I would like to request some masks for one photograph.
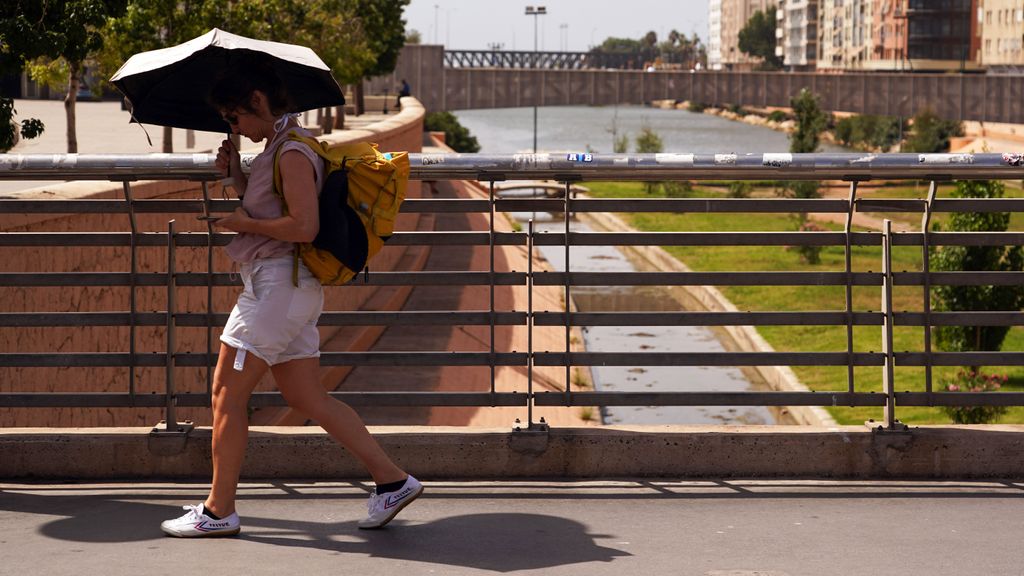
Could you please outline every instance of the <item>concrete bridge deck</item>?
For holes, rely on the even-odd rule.
[[[201,501],[206,485],[165,483],[103,484],[0,484],[0,575],[79,574],[131,575],[208,573],[263,574],[477,574],[500,573],[560,575],[811,576],[870,574],[928,575],[1021,575],[1020,541],[1024,536],[1024,484],[989,482],[854,482],[786,481],[620,481],[578,482],[427,482],[427,493],[383,531],[359,531],[354,524],[363,515],[367,486],[352,483],[279,481],[243,483],[239,504],[244,529],[238,538],[192,541],[163,537],[158,522],[180,513],[179,504]]]

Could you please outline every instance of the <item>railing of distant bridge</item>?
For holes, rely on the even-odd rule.
[[[931,288],[940,285],[1018,285],[1024,282],[1024,272],[931,271],[931,249],[938,246],[1024,245],[1023,232],[938,232],[928,229],[933,214],[960,212],[1024,212],[1024,199],[938,199],[937,184],[960,179],[1022,179],[1021,156],[994,154],[747,154],[654,154],[638,155],[538,154],[494,155],[412,154],[414,180],[476,180],[489,184],[489,199],[409,199],[402,208],[405,213],[484,213],[490,222],[488,231],[396,232],[390,243],[408,246],[486,246],[490,254],[488,271],[390,271],[359,275],[358,284],[374,286],[484,286],[490,289],[490,309],[386,312],[326,311],[321,326],[490,326],[489,351],[419,351],[323,352],[322,366],[490,366],[489,392],[333,392],[352,404],[423,406],[519,406],[527,410],[527,422],[533,424],[533,406],[697,405],[834,406],[883,406],[886,426],[897,427],[896,406],[1024,405],[1024,393],[944,393],[932,382],[932,366],[1024,366],[1022,352],[942,352],[934,349],[930,328],[947,325],[1024,326],[1022,311],[934,311],[931,302]],[[177,392],[173,367],[212,367],[217,356],[208,351],[176,351],[175,334],[177,326],[212,327],[224,324],[225,311],[181,312],[174,305],[177,287],[213,287],[239,284],[228,271],[206,270],[177,271],[175,253],[179,247],[200,247],[209,252],[231,240],[230,233],[176,232],[173,219],[164,233],[138,233],[134,218],[141,213],[212,214],[233,211],[238,201],[211,199],[207,183],[217,179],[211,155],[0,155],[0,179],[107,180],[122,182],[124,200],[42,200],[0,199],[0,210],[7,214],[108,213],[126,217],[126,232],[1,232],[0,246],[122,246],[132,250],[130,271],[33,273],[5,270],[0,274],[0,287],[127,286],[132,292],[131,309],[119,312],[50,313],[8,309],[0,312],[0,326],[128,326],[133,331],[125,353],[0,353],[0,367],[124,367],[133,376],[124,393],[0,392],[1,407],[166,407],[168,422],[175,423],[175,406],[208,406],[210,393]],[[533,310],[532,293],[539,286],[560,286],[567,304],[578,286],[689,286],[833,286],[845,288],[845,307],[837,311],[574,312]],[[784,325],[844,326],[847,348],[828,352],[580,352],[570,349],[573,326],[773,326]],[[574,388],[570,374],[572,366],[846,366],[847,390],[820,392],[598,392]],[[844,271],[667,272],[600,273],[572,271],[571,246],[838,246],[845,252]],[[584,213],[833,213],[845,218],[844,230],[833,232],[579,232],[569,229],[572,215]],[[715,198],[611,199],[576,198],[570,191],[573,182],[602,180],[841,180],[849,182],[849,197],[839,199]],[[495,252],[498,246],[524,246],[532,254],[538,245],[565,247],[565,272],[533,270],[513,271],[495,270]],[[195,180],[203,189],[193,200],[143,200],[132,197],[132,182],[143,179]],[[564,229],[557,233],[495,231],[495,217],[501,212],[535,212],[562,214]],[[911,200],[857,197],[859,183],[875,179],[929,181],[928,198]],[[503,198],[495,194],[495,181],[539,178],[561,182],[566,192],[558,198]],[[851,223],[857,212],[920,212],[921,231],[895,233],[887,219],[881,231],[855,231]],[[163,394],[137,394],[133,377],[135,367],[166,367]],[[532,370],[539,365],[565,368],[564,391],[539,393],[533,388]],[[522,367],[528,374],[527,393],[495,391],[495,367]],[[497,326],[523,326],[529,334],[527,351],[498,350],[493,337]],[[134,348],[136,327],[166,326],[166,351],[142,353]],[[494,295],[498,286],[523,286],[531,296],[526,310],[497,310]],[[168,310],[147,312],[136,309],[134,290],[148,286],[166,286]],[[166,246],[166,273],[136,271],[135,251],[151,246]],[[534,327],[564,327],[564,350],[539,352],[532,346]],[[895,366],[924,367],[924,392],[898,392]],[[891,266],[894,247],[920,247],[923,265],[920,271],[896,271]],[[903,326],[923,328],[921,350],[900,352],[893,349],[893,329]],[[879,271],[855,271],[850,263],[853,247],[880,246]],[[892,304],[894,287],[921,289],[922,310],[897,311]],[[855,391],[854,368],[868,366],[882,370],[882,390]],[[855,327],[881,327],[877,351],[854,351]],[[852,293],[856,287],[880,288],[878,311],[855,310]],[[282,405],[278,393],[255,394],[254,405]]]

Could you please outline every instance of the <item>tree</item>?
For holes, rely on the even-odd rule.
[[[427,114],[424,120],[424,131],[439,131],[445,133],[445,144],[459,153],[476,153],[481,149],[476,138],[472,136],[468,129],[461,125],[456,117],[450,112],[434,112]]]
[[[405,35],[405,44],[410,45],[418,45],[422,43],[422,35],[418,30],[414,29],[409,29]]]
[[[753,57],[762,58],[762,69],[769,70],[778,70],[782,68],[783,62],[781,57],[777,56],[775,52],[776,44],[776,31],[777,27],[775,6],[769,6],[764,12],[760,10],[755,12],[740,31],[738,37],[738,46],[741,51]]]
[[[796,122],[796,130],[789,135],[790,143],[790,151],[796,153],[812,153],[817,151],[820,143],[820,134],[828,126],[828,116],[820,107],[819,98],[804,87],[796,98],[791,99],[791,106]]]
[[[358,115],[364,110],[362,80],[391,73],[395,68],[399,54],[405,43],[405,20],[401,17],[410,0],[356,0],[356,13],[362,21],[364,31],[370,50],[375,56],[370,65],[365,68],[355,83],[355,108]]]
[[[636,136],[635,141],[636,151],[639,153],[658,153],[663,151],[663,142],[660,136],[649,126],[645,124],[640,128],[640,133]],[[647,194],[653,194],[660,184],[656,182],[645,182],[644,184]]]
[[[944,120],[938,116],[929,108],[925,108],[914,117],[912,123],[913,127],[911,135],[907,139],[903,149],[908,152],[930,153],[948,151],[951,137],[956,136],[961,136],[965,133],[961,122]]]
[[[937,271],[1024,271],[1024,257],[1021,246],[943,246],[933,250],[932,269]],[[1018,311],[1024,304],[1024,286],[1017,284],[1005,286],[938,286],[933,288],[936,311]],[[938,348],[949,351],[1000,351],[1009,326],[940,326],[933,328]],[[1010,213],[952,213],[947,228],[953,231],[1004,231],[1009,228]],[[957,198],[1003,198],[1005,185],[999,181],[958,181],[953,196]],[[972,372],[976,372],[978,367],[972,367]],[[935,230],[941,229],[936,223]]]
[[[102,30],[107,40],[96,58],[102,78],[110,78],[122,64],[134,54],[167,47],[181,43],[203,34],[213,27],[228,20],[225,5],[215,0],[132,0],[121,17],[109,19]],[[173,132],[171,127],[163,127],[162,151],[168,153],[173,152]]]
[[[21,72],[26,62],[45,58],[59,66],[65,66],[68,92],[65,101],[67,128],[68,153],[77,153],[77,136],[75,124],[75,105],[84,60],[103,45],[103,37],[99,30],[110,16],[116,16],[124,12],[126,0],[52,0],[47,2],[17,1],[7,1],[0,10],[0,73]],[[0,102],[0,145],[7,142],[6,134],[12,129],[8,109],[13,116],[13,107]]]
[[[790,141],[790,151],[794,153],[811,153],[816,152],[820,143],[820,135],[828,123],[828,115],[821,110],[818,97],[804,87],[796,98],[791,99],[791,105],[797,129],[789,135]],[[786,194],[791,194],[797,198],[819,198],[819,183],[815,181],[789,181],[784,188]],[[799,214],[799,223],[802,230],[806,228],[807,214]],[[817,263],[816,253],[812,258],[805,254],[805,258],[811,263]]]

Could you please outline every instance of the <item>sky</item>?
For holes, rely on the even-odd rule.
[[[419,30],[423,44],[442,44],[451,49],[489,49],[494,44],[501,44],[504,50],[532,50],[534,46],[534,19],[537,18],[537,48],[543,50],[585,51],[611,36],[638,39],[651,30],[657,33],[659,41],[665,39],[673,28],[689,36],[695,32],[707,44],[708,0],[551,0],[512,2],[505,0],[411,0],[404,13],[407,29]],[[526,5],[546,6],[546,16],[526,16]]]

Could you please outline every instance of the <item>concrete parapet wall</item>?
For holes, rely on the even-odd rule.
[[[767,426],[554,428],[547,433],[513,432],[506,428],[371,428],[372,432],[399,464],[423,479],[595,478],[600,477],[913,479],[1024,478],[1024,426],[919,427],[905,433],[885,433],[861,426],[784,428]],[[79,480],[130,479],[144,480],[210,478],[210,429],[198,428],[187,439],[153,440],[144,429],[0,429],[0,479]],[[246,478],[365,479],[364,468],[325,434],[306,427],[253,428],[242,476]]]
[[[81,328],[25,327],[0,330],[0,351],[26,353],[127,353],[130,344],[129,327],[90,326]],[[66,247],[0,247],[0,269],[6,272],[126,272],[130,270],[130,249],[123,247],[70,246]],[[131,291],[128,287],[97,286],[93,287],[0,287],[0,312],[86,312],[129,311]],[[128,392],[128,368],[10,368],[0,368],[0,392]],[[152,425],[163,417],[160,410],[127,408],[76,408],[42,409],[0,408],[0,426],[125,426]],[[401,111],[367,127],[320,136],[333,144],[370,140],[379,144],[382,150],[421,151],[424,109],[414,98],[407,98]],[[130,232],[128,216],[110,214],[0,214],[0,232]],[[21,199],[124,199],[124,190],[119,182],[81,181],[54,184],[4,195]],[[162,181],[131,182],[133,199],[203,199],[200,183]],[[325,310],[359,310],[371,305],[378,289],[354,286],[326,290]],[[205,232],[208,228],[191,214],[137,214],[139,232],[166,232],[168,219],[176,219],[175,232]],[[207,353],[207,329],[179,327],[176,336],[176,353]],[[135,337],[136,351],[142,353],[162,352],[167,348],[165,327],[139,327]],[[177,272],[207,272],[206,248],[180,248],[174,253]],[[207,312],[206,287],[179,287],[176,292],[178,312]],[[140,273],[164,272],[168,268],[166,247],[139,247],[137,267]],[[136,287],[137,309],[141,313],[167,310],[165,287]],[[178,392],[204,392],[208,381],[205,368],[178,368],[175,373]],[[136,368],[136,391],[145,394],[164,391],[164,368]],[[395,270],[411,247],[388,245],[373,261],[373,270]],[[239,290],[234,287],[213,288],[211,313],[229,313]],[[181,408],[178,417],[202,423],[210,421],[209,410],[202,408]],[[213,271],[230,272],[234,267],[221,249],[213,249]],[[420,214],[401,214],[396,225],[399,230],[417,230]],[[342,327],[321,327],[321,343],[328,349]],[[420,182],[409,182],[408,197],[420,197]],[[212,330],[209,346],[216,353],[220,328]],[[226,193],[216,183],[210,187],[211,198],[220,198]],[[320,375],[326,379],[333,377],[327,368]],[[245,151],[259,152],[263,145]],[[261,389],[269,387],[269,377]]]

